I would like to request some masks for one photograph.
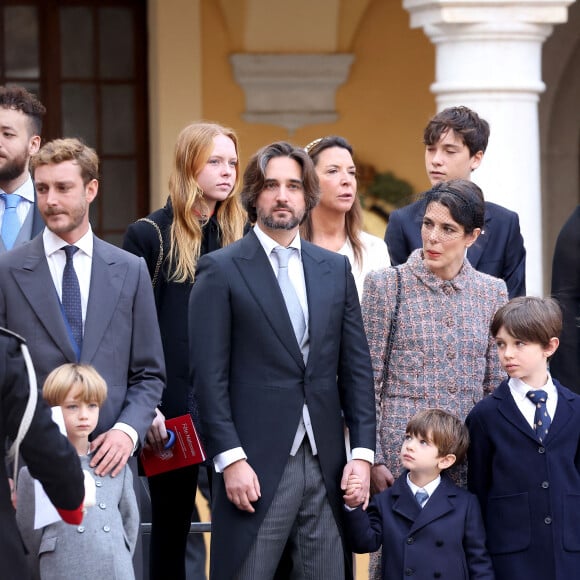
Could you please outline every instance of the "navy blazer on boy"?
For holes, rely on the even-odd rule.
[[[546,439],[541,443],[515,403],[506,380],[488,397],[477,403],[466,419],[470,433],[471,441],[468,454],[468,487],[479,497],[487,533],[488,546],[498,580],[533,579],[570,580],[580,576],[580,397],[553,379],[558,393],[557,407]]]
[[[441,482],[423,508],[419,506],[407,482],[407,470],[395,482],[392,487],[374,496],[366,512],[359,508],[353,511],[344,510],[346,536],[351,548],[357,553],[376,551],[382,544],[382,578],[386,580],[407,577],[420,579],[445,578],[456,580],[495,580],[491,561],[485,545],[485,534],[479,504],[475,496],[454,484],[445,473],[441,473]]]
[[[472,266],[479,271],[503,279],[506,283],[510,298],[526,295],[525,282],[525,264],[526,254],[520,228],[518,214],[499,205],[486,201],[484,232],[468,250],[467,256]],[[425,210],[425,200],[421,199],[391,213],[385,236],[392,265],[395,266],[405,262],[413,250],[422,247],[421,226]]]

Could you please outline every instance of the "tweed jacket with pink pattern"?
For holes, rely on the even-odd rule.
[[[476,402],[492,391],[504,377],[489,329],[492,318],[498,308],[507,302],[507,290],[504,281],[476,271],[466,259],[458,275],[452,281],[446,281],[433,274],[425,265],[422,258],[422,249],[413,252],[406,263],[399,266],[401,274],[401,301],[389,367],[385,370],[385,357],[391,317],[396,299],[396,268],[389,268],[369,273],[365,279],[362,303],[363,318],[373,365],[377,418],[377,443],[375,463],[383,463],[397,476],[400,471],[398,456],[408,420],[417,412],[427,408],[442,408],[464,419]]]

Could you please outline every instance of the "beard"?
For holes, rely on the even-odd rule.
[[[26,172],[27,167],[28,157],[27,152],[25,152],[11,160],[5,159],[5,163],[3,165],[0,157],[0,182],[8,182],[16,179]]]
[[[291,214],[288,218],[275,217],[273,212],[268,214],[264,213],[264,211],[259,209],[257,211],[257,216],[260,223],[269,229],[276,230],[292,230],[299,226],[303,219],[306,211],[302,211],[298,216],[290,207],[283,205],[278,205],[273,209],[279,209],[283,208],[289,211]]]

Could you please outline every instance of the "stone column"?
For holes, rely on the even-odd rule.
[[[540,161],[538,118],[538,102],[544,87],[541,76],[541,58],[542,44],[551,33],[554,24],[567,21],[567,8],[575,0],[515,0],[498,2],[494,0],[404,0],[403,5],[411,15],[411,28],[422,27],[436,47],[436,62],[435,81],[430,87],[436,98],[437,110],[456,105],[465,105],[475,110],[491,124],[491,136],[483,164],[473,173],[473,179],[483,189],[486,199],[518,212],[527,252],[526,282],[528,295],[544,295],[543,278]]]

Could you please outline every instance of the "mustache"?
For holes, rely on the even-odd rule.
[[[50,216],[56,215],[65,214],[66,212],[58,208],[47,208],[43,211],[45,215]]]
[[[274,208],[274,210],[279,209],[284,209],[293,212],[292,208],[286,204],[282,203],[277,203],[277,204]]]

